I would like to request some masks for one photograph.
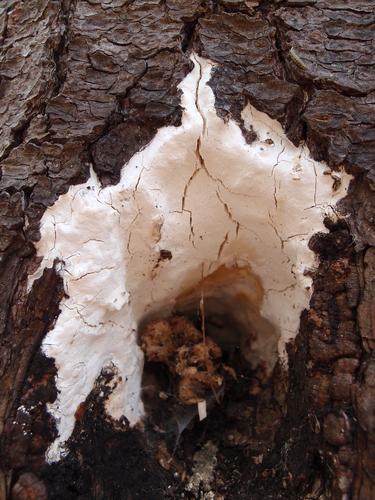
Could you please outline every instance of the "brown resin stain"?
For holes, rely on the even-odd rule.
[[[202,293],[207,298],[217,294],[217,292],[226,288],[232,284],[245,286],[246,292],[242,290],[233,294],[233,299],[237,300],[242,306],[246,304],[254,309],[260,310],[264,295],[264,290],[260,278],[251,270],[250,266],[236,267],[228,267],[222,264],[217,270],[205,277],[196,285],[182,292],[176,299],[177,306],[176,307],[177,310],[182,309],[194,302],[198,296],[200,297]]]

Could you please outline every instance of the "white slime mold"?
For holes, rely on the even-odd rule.
[[[143,359],[136,337],[137,326],[144,317],[158,311],[171,312],[175,299],[182,291],[199,283],[202,271],[206,276],[222,266],[249,266],[260,279],[264,290],[261,315],[277,328],[279,356],[285,356],[285,345],[298,331],[300,313],[309,304],[311,280],[303,272],[314,265],[314,255],[308,248],[308,240],[316,231],[324,231],[323,218],[346,192],[350,176],[343,174],[340,188],[333,192],[331,176],[322,174],[327,170],[326,164],[312,160],[306,147],[296,147],[286,137],[279,123],[249,105],[242,111],[245,124],[257,133],[257,139],[250,146],[246,143],[238,125],[232,119],[226,123],[216,115],[213,92],[207,84],[213,64],[192,54],[194,68],[181,83],[183,115],[181,127],[162,127],[146,148],[134,155],[123,168],[120,183],[103,189],[93,171],[86,184],[74,186],[44,213],[41,223],[41,239],[37,246],[38,255],[44,257],[41,266],[29,284],[57,259],[62,261],[61,271],[67,296],[61,303],[61,314],[43,342],[43,352],[55,360],[58,372],[56,383],[59,394],[49,410],[56,419],[59,435],[48,451],[47,458],[51,461],[58,460],[74,427],[74,414],[79,404],[86,399],[103,366],[113,363],[122,379],[109,398],[106,411],[115,418],[125,415],[133,425],[143,416],[143,408],[140,396]],[[158,262],[161,248],[172,252],[172,259]]]

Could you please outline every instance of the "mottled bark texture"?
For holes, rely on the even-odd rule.
[[[223,119],[232,116],[242,125],[240,111],[248,101],[280,122],[293,142],[306,141],[315,158],[325,160],[333,169],[343,165],[355,178],[343,206],[349,216],[337,224],[326,221],[330,233],[314,237],[310,247],[320,255],[320,266],[314,276],[314,291],[310,311],[303,313],[300,334],[291,349],[288,395],[276,411],[272,390],[258,418],[278,428],[263,460],[251,460],[246,452],[231,448],[221,459],[231,474],[223,473],[215,488],[227,498],[316,498],[375,499],[375,182],[375,3],[371,0],[288,0],[272,1],[210,0],[2,0],[0,7],[1,192],[0,197],[1,254],[0,273],[0,409],[1,455],[0,498],[31,499],[56,498],[179,498],[182,477],[168,468],[142,432],[114,426],[104,418],[96,389],[78,413],[69,456],[57,465],[47,466],[43,456],[56,431],[44,405],[55,398],[53,360],[46,360],[38,350],[43,337],[56,320],[63,291],[56,269],[47,270],[26,295],[26,277],[37,267],[33,244],[39,238],[38,223],[44,211],[72,184],[86,180],[90,163],[104,184],[117,183],[121,166],[153,137],[158,127],[181,122],[180,94],[176,86],[190,69],[189,52],[193,49],[218,63],[210,83],[216,96],[217,111]]]

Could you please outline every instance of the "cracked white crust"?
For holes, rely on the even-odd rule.
[[[43,341],[45,355],[55,358],[58,374],[56,382],[59,393],[57,400],[48,408],[56,419],[59,436],[48,451],[48,460],[58,460],[74,427],[74,414],[80,402],[85,400],[103,366],[113,363],[122,379],[110,397],[107,410],[115,419],[124,414],[134,425],[143,415],[140,391],[143,357],[136,340],[137,326],[144,317],[160,311],[166,314],[172,310],[176,296],[200,282],[202,270],[206,276],[222,266],[249,266],[261,280],[264,291],[261,314],[277,328],[279,336],[279,354],[284,357],[285,343],[296,335],[301,311],[309,304],[311,281],[303,272],[314,265],[314,256],[306,244],[313,233],[324,230],[322,219],[346,192],[350,177],[342,173],[338,190],[331,189],[335,180],[328,174],[326,165],[312,160],[306,147],[295,147],[286,137],[279,124],[249,105],[243,111],[244,125],[253,127],[259,139],[247,145],[238,125],[232,121],[225,123],[216,115],[212,90],[208,85],[212,63],[193,54],[194,69],[180,84],[184,111],[181,127],[163,127],[148,146],[137,154],[124,166],[120,184],[102,189],[94,172],[86,184],[71,187],[45,214],[42,220],[38,254],[44,258],[36,277],[57,258],[62,260],[61,271],[67,296],[61,303],[61,313],[54,328]],[[172,251],[172,259],[158,262],[161,249]]]

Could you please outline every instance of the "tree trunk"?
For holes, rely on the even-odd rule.
[[[0,417],[1,451],[0,498],[28,499],[275,498],[375,499],[375,332],[374,327],[375,275],[375,80],[374,45],[375,3],[370,0],[260,0],[4,0],[0,8],[1,44],[1,184]],[[166,297],[178,304],[169,316],[154,309],[151,318],[142,312],[140,326],[146,363],[142,381],[145,415],[133,421],[122,406],[116,414],[108,402],[124,381],[113,339],[113,359],[99,347],[78,357],[72,342],[53,348],[59,327],[66,339],[72,326],[63,316],[74,293],[86,293],[72,284],[97,271],[84,266],[83,243],[79,243],[81,274],[70,281],[66,263],[73,253],[71,242],[80,234],[107,246],[91,250],[106,269],[115,269],[118,249],[126,234],[128,258],[125,272],[139,264],[141,248],[148,248],[156,227],[158,253],[140,293],[147,295],[151,283],[189,247],[185,263],[200,253],[199,218],[211,217],[204,199],[216,202],[227,218],[213,269],[207,270],[202,253],[202,274],[187,295]],[[267,226],[284,257],[290,260],[288,239],[296,237],[306,257],[316,254],[314,269],[295,271],[293,285],[278,281],[280,317],[297,317],[300,333],[287,343],[287,365],[279,359],[270,365],[259,347],[259,364],[252,362],[259,339],[284,329],[271,321],[260,304],[233,299],[232,288],[244,280],[266,297],[268,292],[261,272],[227,270],[233,241],[248,241],[241,220],[253,222],[244,199],[263,191],[262,178],[249,164],[250,181],[236,176],[238,163],[255,149],[258,157],[279,146],[272,136],[281,137],[280,154],[270,155],[270,195],[276,220],[268,213],[258,226]],[[171,172],[161,180],[156,177],[142,187],[144,168],[123,200],[139,207],[131,216],[105,194],[130,179],[138,157],[158,162],[157,138],[185,130],[176,152],[163,157]],[[184,161],[191,153],[195,167],[181,192],[182,205],[169,211],[168,217],[181,216],[189,228],[186,244],[180,239],[173,248],[162,247],[167,236],[174,239],[173,222],[154,220],[152,228],[146,225],[156,212],[146,198],[159,181],[165,193],[184,176]],[[294,187],[282,196],[283,180],[277,181],[285,148],[305,158],[315,183],[314,204],[300,212]],[[117,233],[113,221],[86,211],[91,195],[76,208],[75,201],[83,187],[101,200],[135,229]],[[186,379],[201,341],[183,339],[183,346],[171,343],[181,323],[185,320],[183,330],[203,334],[204,357],[204,379]],[[319,208],[319,188],[329,177],[330,192],[336,207],[319,224],[307,218]],[[241,336],[231,341],[245,307],[250,308],[254,334],[248,347]],[[102,338],[100,320],[91,323],[79,307],[69,317]],[[151,351],[161,316],[165,334],[160,345],[170,350],[168,359]],[[66,241],[68,254],[55,253],[77,211],[83,221]],[[74,424],[58,454],[48,458],[65,420]],[[64,394],[64,362],[78,369],[75,385]],[[80,396],[81,377],[89,378],[92,359],[105,360],[95,368],[95,382]],[[313,280],[308,302],[299,309],[297,291],[304,280]],[[182,144],[189,139],[188,118],[193,128],[202,121],[202,131],[185,155]],[[218,314],[229,334],[219,341],[213,333]],[[233,163],[213,151],[232,142]],[[197,202],[187,200],[192,184],[204,192]],[[222,223],[215,219],[206,225],[209,241]],[[107,295],[114,294],[120,270],[111,274]],[[67,415],[57,402],[80,401]],[[177,362],[186,345],[188,373]],[[138,364],[133,351],[123,355],[125,365]],[[280,230],[285,224],[297,230],[285,238]],[[223,164],[212,175],[210,157]],[[305,182],[298,164],[292,178]],[[308,228],[303,239],[299,222],[306,219]],[[268,256],[268,240],[256,248]],[[209,158],[210,137],[219,138]],[[196,87],[189,95],[189,84],[196,74]],[[57,227],[62,213],[67,230]],[[265,125],[269,138],[261,137],[260,128]],[[229,298],[224,308],[219,289]],[[261,204],[254,210],[254,221],[261,212]],[[244,206],[244,220],[235,214]],[[146,393],[149,386],[158,388],[151,395]],[[214,109],[206,103],[214,96]]]

